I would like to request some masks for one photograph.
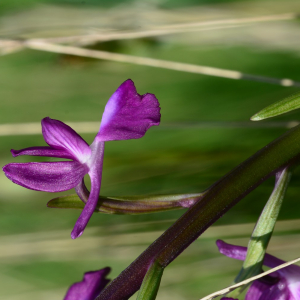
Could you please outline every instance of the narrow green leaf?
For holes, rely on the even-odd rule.
[[[144,278],[140,289],[137,298],[137,300],[154,300],[156,297],[159,287],[164,268],[157,262],[156,261],[152,263],[152,264],[148,270]]]
[[[291,173],[288,169],[284,169],[276,174],[275,187],[258,220],[252,233],[250,240],[249,239],[247,254],[241,270],[233,282],[237,283],[256,275],[260,273],[262,269],[263,261],[266,251],[268,245],[274,229],[281,207],[284,196],[291,177]],[[237,298],[247,286],[243,285],[227,295],[228,297]]]
[[[141,214],[158,212],[186,208],[190,207],[204,196],[205,192],[202,193],[192,194],[164,195],[146,196],[109,197],[100,196],[98,202],[95,212],[110,214]],[[47,204],[48,207],[53,208],[78,209],[82,210],[85,205],[76,194],[72,194],[52,199]]]
[[[292,95],[278,102],[274,103],[263,109],[253,116],[251,118],[252,121],[259,121],[264,119],[269,118],[286,113],[293,110],[300,108],[300,93],[299,93]]]

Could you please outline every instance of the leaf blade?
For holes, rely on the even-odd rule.
[[[300,108],[300,93],[296,93],[280,101],[274,103],[268,106],[257,113],[250,118],[253,121],[260,121],[269,118],[277,116],[294,110]]]

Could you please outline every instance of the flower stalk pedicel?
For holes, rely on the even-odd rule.
[[[145,214],[166,211],[170,210],[188,208],[192,206],[195,202],[200,200],[204,196],[206,192],[202,192],[204,193],[188,194],[161,195],[131,196],[99,196],[97,205],[94,212],[109,214]],[[78,209],[82,210],[89,197],[89,193],[87,189],[83,188],[85,192],[80,194],[81,199],[75,194],[63,196],[50,200],[47,204],[48,207],[53,208]]]

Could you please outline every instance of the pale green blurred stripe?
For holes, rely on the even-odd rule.
[[[0,272],[0,280],[5,287],[18,287],[11,289],[9,295],[5,295],[5,299],[11,300],[26,299],[46,299],[62,299],[66,289],[36,290],[36,286],[20,279],[20,276],[12,277],[6,274],[6,270],[13,263],[27,262],[29,258],[47,261],[71,261],[79,258],[84,261],[97,260],[109,263],[112,259],[117,263],[123,261],[124,264],[132,260],[156,238],[163,232],[159,231],[134,233],[127,234],[126,230],[148,226],[154,222],[139,223],[110,226],[110,232],[109,236],[102,236],[105,232],[105,227],[88,228],[80,239],[74,241],[69,238],[69,231],[65,230],[49,232],[44,232],[2,236],[0,240],[0,260],[3,266]],[[211,292],[215,289],[222,288],[229,284],[233,278],[227,275],[238,271],[241,262],[230,259],[219,254],[215,245],[215,240],[221,238],[232,244],[246,245],[255,223],[248,224],[242,224],[210,227],[198,240],[179,257],[177,262],[172,264],[166,269],[158,295],[159,299],[182,299],[183,295],[175,291],[177,286],[185,286],[190,282],[198,282],[202,288],[199,297]],[[299,251],[300,243],[300,219],[296,220],[279,221],[276,227],[274,236],[267,251],[286,260],[296,257]],[[207,259],[207,253],[211,253],[213,257]],[[204,282],[209,282],[210,286],[202,286]],[[220,276],[223,280],[217,280]],[[125,232],[120,234],[120,230]]]

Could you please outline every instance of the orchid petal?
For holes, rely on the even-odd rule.
[[[251,297],[244,299],[247,300],[251,300],[255,299],[262,300],[290,300],[294,299],[290,297],[290,294],[288,286],[286,281],[283,277],[278,283],[274,285],[264,289],[261,294],[260,298],[255,298]]]
[[[88,200],[75,225],[71,234],[72,240],[82,235],[83,232],[97,205],[100,191],[101,183],[103,162],[104,148],[104,142],[95,142],[91,145],[92,153],[92,157],[90,162],[91,166],[89,173],[88,173],[91,179],[91,191]]]
[[[45,140],[50,147],[57,149],[62,149],[68,152],[72,157],[74,159],[82,163],[85,163],[91,155],[91,150],[88,144],[84,141],[80,135],[76,133],[73,129],[64,123],[58,120],[52,119],[48,117],[42,120],[42,132]]]
[[[245,295],[245,300],[256,300],[260,299],[260,298],[264,291],[269,289],[270,287],[271,286],[267,284],[258,280],[255,280],[252,284],[247,292],[246,297]]]
[[[102,118],[100,129],[96,137],[98,141],[124,140],[141,138],[151,126],[160,124],[160,109],[158,101],[153,94],[138,95],[137,91],[132,80],[127,80],[119,86],[119,87],[111,97],[106,105]]]
[[[34,162],[30,163],[11,163],[3,167],[3,170],[8,178],[15,183],[24,187],[34,190],[50,192],[58,192],[68,190],[74,188],[82,179],[88,171],[87,167],[75,161],[65,161],[61,162],[44,162],[38,163]]]
[[[246,259],[247,247],[232,245],[225,242],[221,240],[217,240],[217,242],[216,243],[219,249],[220,253],[228,257],[233,258],[238,260],[242,260]],[[291,276],[298,277],[296,278],[300,280],[300,267],[296,265],[292,265],[277,271],[280,274],[286,276],[286,275]],[[264,265],[271,268],[274,268],[286,262],[284,261],[266,253],[264,259]]]
[[[300,299],[300,281],[298,276],[298,280],[294,282],[291,281],[294,281],[294,278],[289,278],[288,282],[289,286],[288,285],[291,294],[293,295],[295,299]],[[299,277],[299,272],[298,275]]]
[[[31,147],[19,150],[17,150],[11,149],[12,156],[15,157],[23,155],[39,156],[56,157],[69,159],[73,159],[74,157],[70,153],[63,149],[56,149],[51,147],[45,146],[42,146],[38,147]]]
[[[238,246],[229,244],[221,240],[217,240],[216,243],[220,253],[228,257],[233,258],[239,260],[245,260],[247,251],[247,247]]]
[[[110,272],[110,268],[108,267],[97,271],[93,271],[85,273],[84,276],[83,280],[80,282],[74,283],[69,289],[64,299],[65,300],[94,300],[100,293],[103,290],[110,280],[106,279],[106,275]]]
[[[225,242],[221,240],[217,240],[216,243],[219,249],[220,253],[228,257],[233,258],[239,260],[245,260],[247,252],[247,247],[233,245]],[[281,264],[285,263],[285,261],[279,259],[269,254],[265,254],[264,263],[264,265],[269,266],[267,267],[273,268],[278,266]]]

